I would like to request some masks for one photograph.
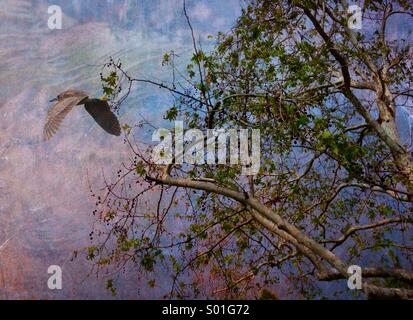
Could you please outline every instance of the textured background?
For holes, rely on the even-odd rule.
[[[65,120],[56,136],[49,142],[41,142],[42,128],[49,100],[67,88],[77,88],[89,91],[92,95],[101,96],[98,65],[108,60],[109,56],[121,58],[128,71],[136,77],[146,77],[158,79],[170,79],[170,73],[161,66],[162,54],[173,49],[184,59],[191,53],[191,38],[182,11],[182,0],[48,0],[0,0],[0,299],[27,298],[111,298],[103,280],[87,276],[92,266],[83,259],[70,260],[72,252],[89,244],[89,235],[94,223],[93,215],[94,201],[89,195],[88,179],[95,188],[103,184],[103,173],[110,180],[128,153],[121,138],[106,135],[82,108],[75,109]],[[239,0],[188,0],[188,12],[205,49],[211,44],[206,35],[229,29],[241,11]],[[161,124],[164,110],[170,106],[170,96],[154,87],[138,86],[120,112],[121,123],[133,123],[142,119],[140,114],[153,123]],[[165,293],[168,274],[165,276],[164,287],[148,291],[143,278],[140,283],[134,270],[129,270],[119,278],[117,298],[156,298]],[[63,267],[63,291],[52,291],[47,288],[47,267],[53,263]],[[403,37],[412,43],[411,25],[401,18],[389,25],[389,35],[395,39]],[[63,30],[49,30],[47,7],[52,4],[59,4],[63,10]],[[408,111],[404,110],[400,113],[399,125],[404,141],[409,144],[411,133]]]
[[[65,120],[56,136],[48,142],[41,142],[42,128],[50,99],[67,88],[79,88],[101,97],[98,63],[107,62],[109,56],[119,57],[132,75],[142,77],[169,79],[170,73],[161,66],[162,54],[173,49],[184,59],[191,51],[189,33],[182,11],[182,0],[167,0],[145,1],[129,0],[104,1],[92,0],[58,1],[0,0],[0,299],[27,298],[111,298],[103,280],[87,276],[91,266],[82,258],[70,261],[72,253],[89,244],[89,235],[94,223],[93,214],[94,202],[89,193],[87,176],[94,187],[103,184],[102,173],[110,180],[126,156],[127,149],[122,142],[122,138],[106,135],[82,108],[75,109]],[[188,11],[205,48],[210,45],[206,36],[228,28],[240,12],[238,0],[217,1],[188,1]],[[138,88],[120,111],[121,123],[133,123],[141,119],[138,113],[156,124],[162,121],[163,111],[170,106],[170,97],[165,93],[147,85]],[[160,296],[164,290],[148,290],[138,281],[134,269],[122,276],[118,286],[118,298],[147,298]],[[52,291],[47,288],[47,267],[53,263],[63,267],[63,291]],[[50,4],[59,4],[63,11],[63,30],[49,30],[47,26],[48,15],[47,9]]]

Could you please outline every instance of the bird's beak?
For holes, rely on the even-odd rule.
[[[53,98],[55,99],[52,99],[48,102],[52,102],[57,101],[57,98]]]

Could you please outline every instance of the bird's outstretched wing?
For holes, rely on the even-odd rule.
[[[44,128],[44,138],[49,139],[56,133],[61,123],[67,114],[72,110],[74,106],[78,105],[83,99],[87,98],[87,95],[81,96],[76,96],[66,98],[58,102],[48,110],[46,121]]]
[[[121,135],[121,130],[119,122],[116,116],[110,109],[108,102],[104,100],[95,99],[91,99],[85,103],[85,108],[88,112],[103,129],[110,134],[117,136]]]

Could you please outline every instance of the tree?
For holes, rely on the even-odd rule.
[[[130,141],[131,128],[126,127],[126,140],[134,157],[130,165],[119,171],[119,180],[107,184],[107,192],[98,202],[97,213],[110,228],[97,230],[106,237],[98,246],[89,248],[90,257],[99,265],[135,263],[147,272],[155,272],[161,265],[174,275],[170,294],[181,298],[198,295],[220,297],[255,297],[278,281],[287,280],[294,294],[310,297],[324,295],[318,286],[320,282],[347,279],[349,265],[361,265],[363,280],[362,291],[368,296],[392,298],[413,298],[412,244],[413,158],[401,139],[395,120],[400,107],[411,107],[412,59],[407,41],[389,41],[387,27],[398,16],[413,17],[412,6],[406,1],[364,1],[363,28],[359,30],[350,29],[349,22],[353,17],[344,1],[275,1],[253,0],[246,6],[233,29],[218,35],[216,48],[210,54],[201,50],[184,7],[193,41],[194,53],[185,71],[176,69],[174,52],[165,54],[163,63],[171,68],[174,76],[171,83],[134,78],[126,73],[120,64],[112,61],[105,66],[129,84],[122,101],[127,98],[135,83],[155,85],[170,91],[177,99],[165,116],[168,120],[185,119],[188,128],[212,129],[218,128],[259,129],[261,134],[261,167],[257,175],[242,176],[241,167],[228,164],[176,165],[157,166],[151,157],[151,148],[144,150]],[[347,291],[346,283],[337,287]]]

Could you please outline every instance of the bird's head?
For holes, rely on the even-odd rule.
[[[50,102],[60,101],[64,99],[67,95],[65,91],[64,93],[59,94],[56,98],[51,99]]]
[[[87,93],[83,91],[70,89],[61,93],[55,98],[51,100],[49,102],[60,101],[66,98],[73,97],[87,96]]]

